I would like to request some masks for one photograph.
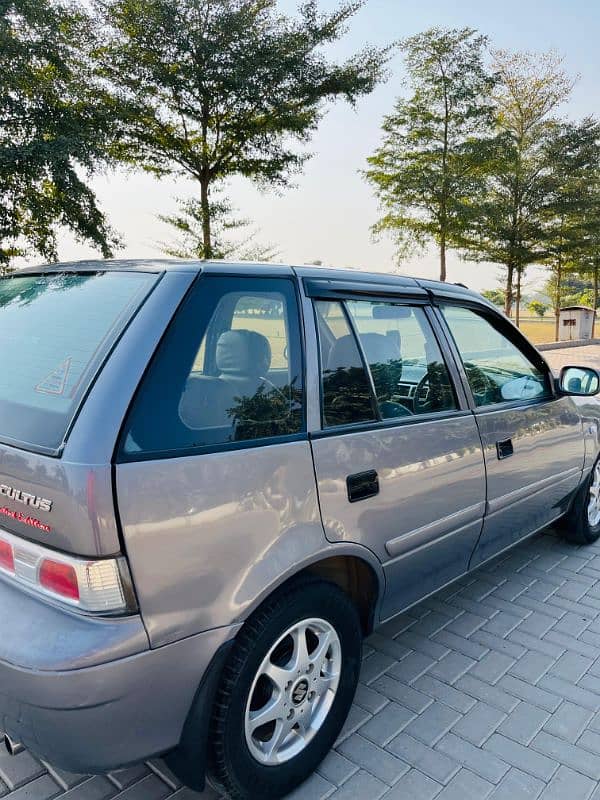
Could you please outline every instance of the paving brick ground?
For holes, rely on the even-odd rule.
[[[385,625],[365,643],[362,676],[354,706],[338,743],[313,777],[293,795],[293,800],[491,800],[600,800],[600,543],[586,549],[568,545],[551,528]],[[4,800],[163,800],[218,800],[211,790],[200,796],[180,787],[159,760],[104,777],[73,776],[51,768],[25,752],[13,758],[0,753],[0,796]],[[589,363],[600,366],[600,346],[544,353],[554,368],[566,363]]]

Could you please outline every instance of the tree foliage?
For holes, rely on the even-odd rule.
[[[505,300],[505,290],[497,288],[495,289],[490,289],[482,291],[482,296],[486,299],[493,304],[497,306],[504,306]]]
[[[528,303],[528,307],[531,313],[541,318],[544,317],[549,307],[548,305],[538,300],[533,300]]]
[[[205,255],[213,256],[211,189],[231,176],[242,175],[261,184],[284,186],[301,167],[309,154],[297,146],[307,144],[323,114],[326,102],[341,97],[353,105],[360,96],[368,94],[383,77],[387,51],[368,47],[340,64],[328,59],[322,48],[336,42],[344,33],[348,22],[365,0],[348,0],[332,13],[319,13],[317,0],[305,0],[296,19],[279,13],[276,0],[97,0],[106,23],[108,41],[102,52],[103,69],[128,111],[128,134],[124,150],[130,160],[159,175],[171,174],[188,176],[199,184]]]
[[[384,119],[382,145],[368,161],[367,179],[374,185],[384,213],[374,228],[375,232],[390,231],[395,237],[399,258],[433,240],[439,248],[441,281],[446,279],[446,249],[461,241],[471,219],[474,198],[483,190],[490,141],[493,136],[493,112],[490,95],[495,81],[485,68],[483,54],[487,39],[469,28],[447,29],[434,28],[404,41],[403,47],[412,93],[408,99],[399,99],[392,114]]]
[[[559,312],[562,302],[564,273],[568,271],[576,271],[589,245],[590,223],[593,218],[590,213],[598,202],[595,190],[600,162],[600,124],[591,118],[586,118],[580,123],[565,122],[553,125],[553,133],[549,138],[546,156],[549,178],[545,200],[542,207],[545,224],[544,234],[545,260],[551,271],[552,298],[555,315],[555,334],[558,339]]]
[[[237,217],[231,205],[225,198],[210,200],[211,230],[212,234],[211,257],[221,259],[234,259],[252,261],[272,261],[278,254],[272,245],[262,244],[256,240],[257,233],[250,229],[251,223],[249,219]],[[208,249],[204,237],[204,220],[201,202],[196,199],[178,200],[178,212],[171,215],[159,215],[159,219],[173,227],[179,237],[175,243],[162,243],[161,247],[166,254],[178,258],[203,259],[208,257]]]
[[[506,291],[505,312],[510,316],[512,312],[516,286],[517,313],[519,308],[521,283],[526,267],[544,258],[544,207],[549,189],[548,139],[552,137],[554,127],[549,114],[570,94],[573,83],[562,68],[562,60],[554,53],[512,53],[497,49],[493,54],[493,69],[497,77],[494,92],[498,132],[488,174],[486,192],[473,217],[473,225],[466,239],[463,251],[468,259],[483,262],[493,262],[504,266],[506,274]]]
[[[53,0],[0,0],[0,269],[6,269],[13,257],[33,251],[50,261],[57,257],[57,227],[66,226],[81,240],[90,242],[106,256],[110,255],[115,239],[85,178],[105,161],[114,121],[107,97],[94,78],[89,54],[93,48],[93,36],[89,18],[80,8]]]

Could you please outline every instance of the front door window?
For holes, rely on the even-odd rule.
[[[510,401],[528,401],[552,396],[548,375],[541,360],[536,364],[488,318],[470,309],[456,306],[445,306],[442,311],[462,359],[475,404],[482,407]]]

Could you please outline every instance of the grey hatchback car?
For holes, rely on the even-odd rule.
[[[160,753],[186,785],[202,789],[206,775],[229,798],[281,798],[309,775],[333,745],[350,708],[358,679],[362,638],[376,626],[561,517],[568,535],[583,545],[600,537],[599,380],[596,370],[568,366],[557,381],[537,350],[494,307],[465,287],[387,275],[286,266],[148,260],[74,263],[20,271],[0,281],[0,727],[12,752],[23,746],[67,771],[104,772]]]

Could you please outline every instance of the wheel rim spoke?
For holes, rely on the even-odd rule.
[[[320,672],[326,659],[331,640],[331,634],[328,632],[324,632],[319,638],[319,643],[316,649],[311,653],[310,657],[311,661],[314,666],[315,671]]]
[[[291,669],[297,672],[305,672],[311,663],[309,656],[306,635],[307,637],[307,626],[300,626],[293,631],[292,636],[294,644],[294,651]]]
[[[264,674],[272,681],[279,691],[283,692],[285,688],[293,678],[295,674],[295,672],[286,668],[283,668],[269,662],[264,668]]]
[[[593,479],[589,488],[589,500],[587,510],[588,523],[593,527],[597,526],[600,522],[600,464],[595,467],[593,474]]]
[[[253,732],[257,729],[271,722],[280,720],[283,712],[283,706],[279,697],[270,701],[262,708],[249,714],[248,723],[249,728]]]

